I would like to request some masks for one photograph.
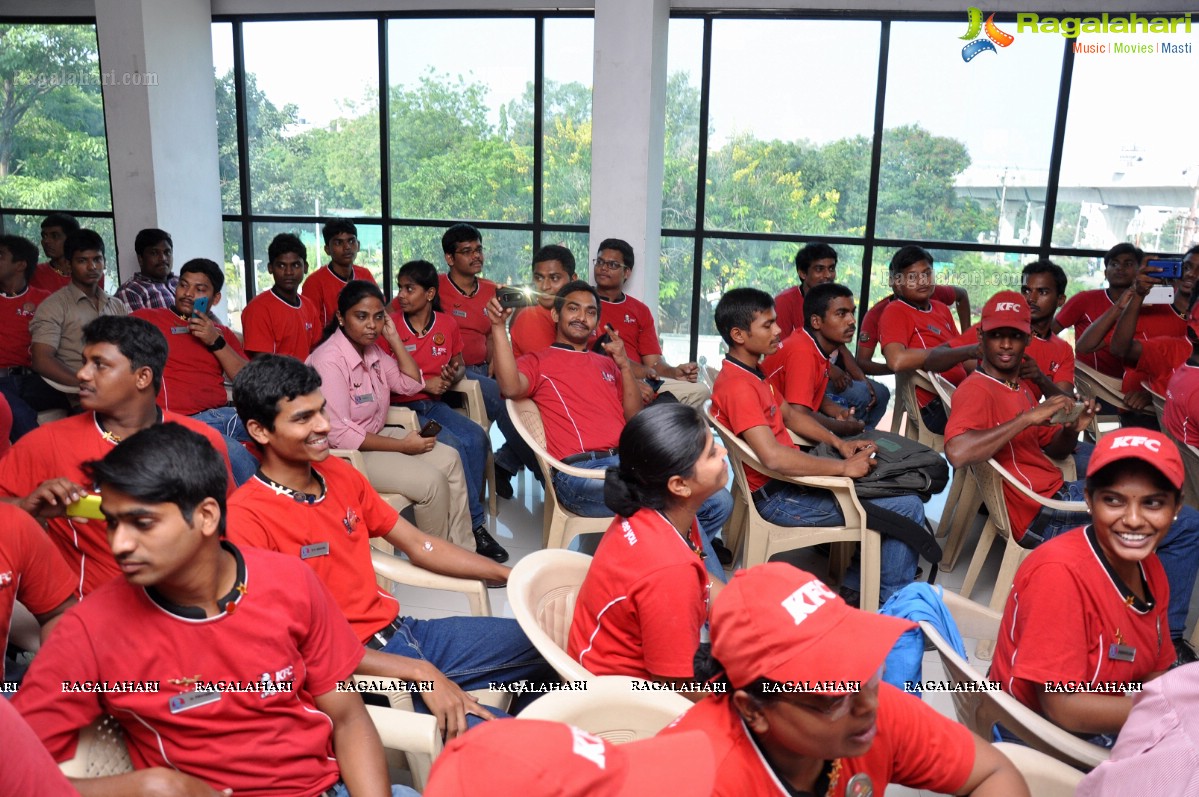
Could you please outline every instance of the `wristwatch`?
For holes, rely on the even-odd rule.
[[[206,345],[207,350],[214,353],[219,351],[226,347],[227,343],[222,334],[211,344]]]

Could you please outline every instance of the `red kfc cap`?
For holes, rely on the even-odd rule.
[[[1003,328],[1014,328],[1029,335],[1031,328],[1031,312],[1027,301],[1020,293],[1013,291],[1002,291],[993,295],[984,305],[981,312],[980,330],[985,331]]]
[[[712,656],[721,663],[732,686],[741,688],[763,678],[783,683],[868,681],[878,670],[901,633],[917,626],[907,620],[860,611],[847,605],[835,592],[811,574],[786,563],[767,563],[737,572],[715,601],[711,621]],[[825,689],[830,694],[845,693],[853,689]]]
[[[1163,433],[1149,429],[1138,428],[1117,430],[1104,435],[1096,445],[1088,466],[1086,475],[1090,477],[1106,466],[1120,460],[1132,458],[1141,460],[1153,466],[1177,489],[1182,489],[1185,473],[1184,466],[1177,446]]]
[[[423,797],[475,797],[486,793],[532,797],[689,797],[710,797],[716,772],[711,745],[702,731],[689,731],[616,745],[602,738],[567,724],[538,720],[505,719],[486,722],[448,743],[433,765]]]

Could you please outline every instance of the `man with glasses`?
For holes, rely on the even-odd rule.
[[[698,366],[694,361],[673,367],[663,357],[653,316],[648,305],[624,293],[624,286],[634,265],[634,251],[625,240],[611,238],[601,241],[594,264],[595,287],[601,299],[601,315],[595,336],[603,341],[609,327],[615,330],[623,342],[636,378],[643,380],[657,393],[669,393],[680,402],[699,407],[709,398],[709,390],[698,379]]]
[[[347,220],[337,219],[325,224],[322,229],[322,236],[325,242],[324,252],[330,257],[330,262],[312,274],[304,281],[301,292],[304,297],[310,299],[319,311],[321,329],[336,315],[338,297],[341,291],[350,280],[363,280],[375,283],[375,278],[367,268],[355,264],[355,259],[360,249],[356,225]]]

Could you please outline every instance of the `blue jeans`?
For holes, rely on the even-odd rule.
[[[455,449],[462,462],[466,478],[468,506],[471,514],[472,527],[476,528],[486,524],[486,515],[481,499],[486,470],[486,457],[491,445],[485,432],[477,423],[447,406],[444,402],[425,399],[402,404],[415,411],[422,426],[431,419],[442,425],[442,429],[437,436],[438,441]]]
[[[567,509],[577,515],[585,517],[604,517],[614,515],[603,501],[604,483],[603,479],[590,479],[554,472],[554,485],[559,502]],[[732,512],[733,500],[727,489],[720,489],[703,503],[697,513],[703,546],[705,566],[710,573],[723,583],[726,577],[711,544]],[[573,466],[588,469],[603,469],[619,465],[619,456],[613,456],[577,463]]]
[[[225,437],[227,452],[236,485],[240,486],[254,476],[260,463],[240,444],[251,440],[235,408],[227,406],[207,410],[189,416],[211,427]]]
[[[8,402],[13,418],[10,440],[15,443],[19,438],[38,426],[37,415],[40,410],[60,409],[69,410],[69,404],[64,394],[51,387],[37,374],[31,372],[0,377],[0,392]]]
[[[825,395],[832,401],[842,407],[855,409],[854,417],[865,422],[866,429],[874,429],[882,418],[887,409],[890,397],[890,391],[886,386],[870,378],[865,381],[852,381],[843,391],[835,392],[830,382]],[[874,387],[876,402],[873,407],[867,408],[871,400],[870,386]]]
[[[537,472],[536,460],[532,451],[516,431],[507,411],[507,407],[496,381],[487,375],[487,363],[466,367],[466,375],[480,383],[487,417],[499,426],[506,443],[495,453],[495,464],[513,474],[518,473],[523,465],[532,471]]]
[[[1199,512],[1188,506],[1184,506],[1156,550],[1164,570],[1170,590],[1168,616],[1171,638],[1185,637],[1185,627],[1191,596],[1199,569]],[[1038,532],[1026,531],[1021,541],[1023,547],[1032,548],[1044,541],[1074,528],[1091,524],[1091,515],[1087,512],[1073,512],[1042,508],[1033,522],[1034,526],[1046,518],[1044,527]],[[1060,500],[1084,501],[1085,479],[1065,483],[1057,495]]]
[[[401,618],[400,627],[380,652],[427,661],[464,690],[486,689],[491,684],[509,684],[524,680],[540,683],[560,680],[525,635],[515,620],[495,617],[454,616],[429,620],[419,620],[409,617]],[[430,713],[418,691],[411,696],[415,710],[424,713]],[[471,728],[483,720],[468,714],[468,724]],[[504,712],[488,707],[494,715],[505,716]],[[513,705],[514,711],[522,707],[518,698]]]
[[[1088,465],[1095,448],[1094,444],[1080,439],[1072,455],[1075,463],[1076,471],[1079,477],[1085,477]]]
[[[827,491],[790,484],[771,487],[768,497],[756,501],[757,510],[763,518],[777,525],[790,527],[803,526],[837,526],[844,523],[844,517],[838,504]],[[881,542],[880,585],[880,606],[895,592],[913,581],[918,561],[918,553],[901,540],[884,535]],[[913,495],[862,500],[875,506],[897,513],[920,525],[924,524],[924,508],[919,498]],[[845,576],[844,586],[860,591],[860,564],[856,556]]]

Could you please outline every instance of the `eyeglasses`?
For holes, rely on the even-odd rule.
[[[884,668],[880,667],[876,673],[867,681],[862,683],[858,691],[836,696],[830,696],[822,700],[820,704],[812,704],[790,700],[784,701],[791,705],[802,709],[819,716],[830,722],[838,721],[848,715],[857,697],[865,691],[877,691],[881,683]]]
[[[482,256],[485,250],[481,244],[475,247],[466,247],[455,250],[455,254],[458,255],[468,257],[472,257],[477,254]]]
[[[618,261],[602,259],[597,257],[593,262],[596,270],[615,271],[622,270],[626,268],[625,264]]]

